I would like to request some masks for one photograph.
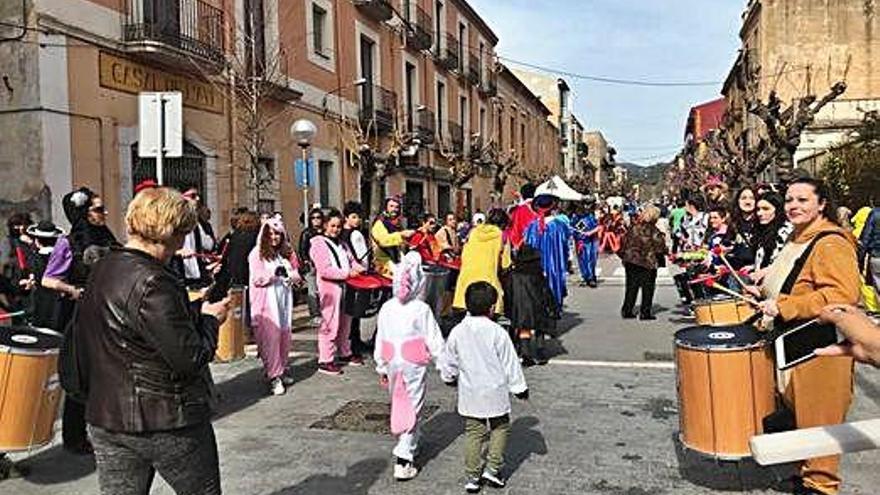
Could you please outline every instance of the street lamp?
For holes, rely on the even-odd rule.
[[[301,154],[303,165],[304,188],[303,189],[304,200],[303,219],[303,228],[308,227],[308,217],[309,211],[308,204],[308,190],[310,185],[308,155],[308,150],[318,130],[316,125],[308,119],[301,119],[294,122],[290,128],[290,135],[301,149]]]

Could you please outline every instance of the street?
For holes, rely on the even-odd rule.
[[[790,467],[761,470],[750,464],[718,464],[681,451],[675,441],[678,423],[671,334],[690,323],[676,310],[677,295],[667,279],[661,278],[655,305],[658,321],[620,320],[619,311],[623,281],[616,260],[602,258],[603,279],[599,289],[578,288],[572,279],[565,317],[549,347],[553,359],[549,365],[525,370],[531,393],[530,402],[514,401],[512,432],[507,455],[508,488],[497,493],[520,494],[582,494],[639,495],[734,493],[774,494],[773,486],[792,472]],[[315,374],[315,335],[312,329],[294,333],[293,364],[298,382],[283,397],[269,397],[261,378],[261,366],[255,357],[212,367],[222,400],[215,422],[225,494],[434,494],[463,493],[463,423],[455,412],[455,390],[444,386],[433,373],[427,396],[429,417],[423,425],[423,441],[417,463],[423,467],[417,479],[402,484],[391,479],[393,437],[372,432],[387,429],[387,395],[379,387],[370,361],[363,368],[347,368],[342,378]],[[0,482],[0,494],[96,494],[95,464],[88,458],[72,456],[61,450],[59,436],[51,447],[32,455],[13,456],[31,471],[27,478]],[[874,452],[847,456],[843,462],[844,494],[875,493],[879,460]],[[874,418],[880,402],[880,384],[875,371],[862,367],[857,375],[858,393],[850,419]],[[169,487],[156,482],[153,494],[170,494]],[[347,407],[347,413],[329,417],[352,400],[365,402]],[[338,428],[354,428],[368,431],[347,431]]]

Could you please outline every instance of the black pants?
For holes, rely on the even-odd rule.
[[[74,450],[79,450],[85,447],[88,441],[85,418],[85,404],[82,403],[66,395],[63,402],[62,425],[62,438],[64,447]]]
[[[373,350],[373,346],[371,342],[364,342],[361,337],[360,318],[351,318],[351,329],[349,337],[351,344],[351,348],[354,354],[359,355],[363,355],[369,353]]]
[[[89,429],[95,450],[100,491],[102,495],[147,495],[157,471],[178,495],[219,495],[221,491],[217,446],[212,424],[205,423],[176,430],[145,433],[130,433],[112,432],[90,425]]]
[[[640,311],[640,316],[650,316],[652,312],[653,300],[656,285],[657,269],[649,269],[630,263],[624,263],[626,284],[625,295],[622,311],[624,315],[632,315],[639,290],[642,291]]]

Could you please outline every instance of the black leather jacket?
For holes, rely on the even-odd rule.
[[[80,357],[80,372],[86,386],[86,419],[88,423],[111,431],[124,432],[164,431],[209,421],[214,402],[214,386],[208,364],[214,358],[219,324],[215,317],[195,315],[190,309],[185,288],[170,270],[153,257],[141,251],[115,248],[93,267],[76,319],[76,343]]]

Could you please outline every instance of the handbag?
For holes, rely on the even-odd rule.
[[[86,362],[77,343],[78,325],[76,324],[79,308],[79,302],[74,307],[72,316],[65,328],[58,358],[58,374],[61,385],[67,395],[80,402],[85,402],[88,395],[88,373],[84,366]]]

